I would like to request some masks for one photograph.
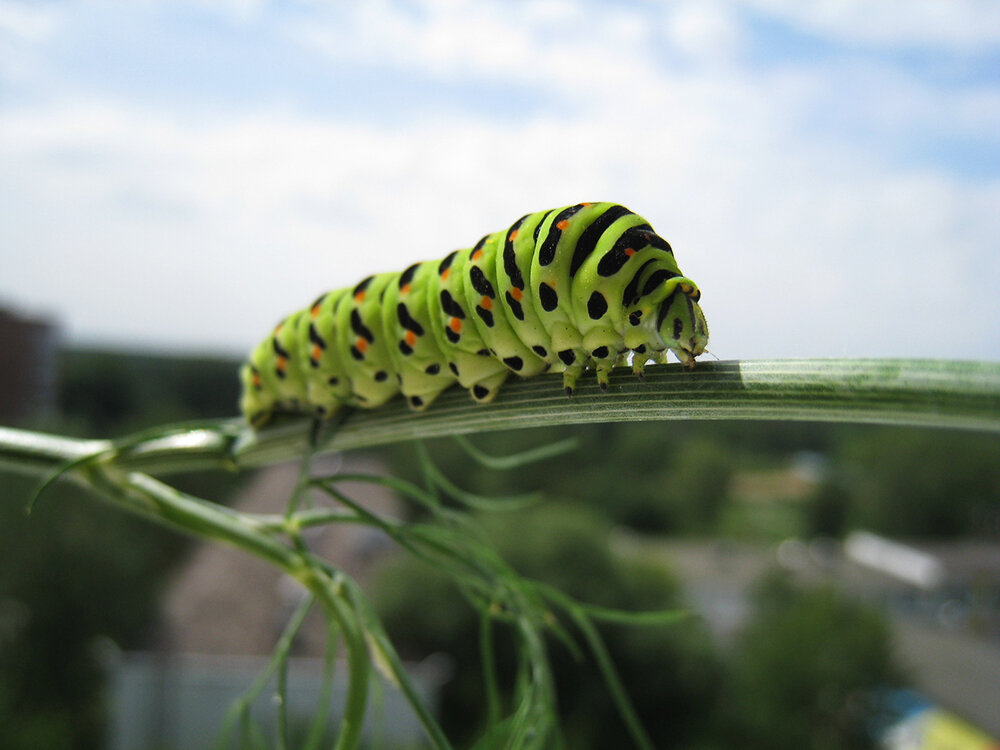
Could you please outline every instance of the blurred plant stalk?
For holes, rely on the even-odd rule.
[[[613,372],[609,393],[602,393],[595,382],[585,380],[572,398],[565,397],[556,374],[509,383],[496,405],[477,405],[457,388],[443,394],[428,413],[412,413],[401,400],[376,410],[356,410],[333,429],[319,430],[317,452],[361,448],[410,440],[510,429],[580,423],[671,420],[783,420],[888,424],[1000,432],[1000,362],[887,359],[805,359],[701,362],[691,372],[676,364],[650,367],[640,382],[626,368]],[[292,459],[309,449],[313,420],[303,417],[254,432],[240,418],[152,431],[120,441],[80,440],[0,427],[0,465],[11,470],[44,475],[64,463],[99,454],[111,456],[117,469],[161,475],[175,471],[220,468],[234,470]]]

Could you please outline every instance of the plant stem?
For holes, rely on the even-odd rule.
[[[270,562],[303,584],[324,608],[343,636],[348,664],[348,689],[340,731],[335,750],[348,750],[357,747],[365,715],[370,667],[364,636],[337,580],[302,554],[279,541],[273,533],[249,518],[186,494],[149,476],[137,473],[126,473],[92,464],[85,469],[86,483],[114,505],[190,535],[225,542]]]
[[[571,399],[563,395],[558,374],[509,382],[492,405],[476,405],[460,388],[449,389],[426,412],[414,413],[399,399],[375,410],[358,410],[348,415],[316,452],[373,446],[407,440],[510,429],[597,422],[664,420],[786,420],[888,424],[1000,432],[1000,363],[934,360],[813,359],[705,362],[688,371],[678,365],[650,366],[642,383],[622,368],[613,373],[607,395],[587,379]],[[202,429],[145,441],[121,451],[113,461],[118,468],[161,474],[183,469],[242,468],[287,460],[308,451],[312,419],[304,417],[255,432],[236,420],[219,420],[216,429]],[[107,441],[75,440],[0,427],[0,466],[36,474],[49,472],[65,462],[112,446]]]

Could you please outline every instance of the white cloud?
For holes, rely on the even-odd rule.
[[[25,41],[38,41],[47,37],[58,27],[59,15],[56,9],[50,6],[7,0],[0,0],[0,35],[6,34]]]
[[[719,357],[852,355],[1000,356],[1000,313],[987,290],[1000,287],[1000,264],[991,250],[1000,231],[1000,181],[971,184],[924,169],[891,167],[887,158],[848,138],[820,138],[803,130],[802,120],[827,108],[845,73],[822,68],[750,74],[718,58],[677,71],[655,65],[655,46],[687,23],[702,35],[698,49],[742,42],[725,9],[672,27],[669,14],[644,27],[633,13],[602,8],[588,26],[575,6],[559,3],[526,6],[533,21],[509,17],[502,5],[487,5],[479,16],[466,4],[434,3],[412,17],[389,6],[386,18],[351,4],[348,19],[314,24],[308,39],[335,59],[367,59],[447,75],[534,81],[567,106],[499,123],[471,110],[374,125],[268,107],[199,117],[112,100],[62,99],[5,114],[0,147],[0,171],[17,179],[0,184],[0,247],[20,250],[5,259],[0,291],[60,309],[74,334],[244,350],[281,315],[307,303],[324,288],[350,284],[371,271],[394,269],[465,246],[531,210],[583,200],[616,199],[644,214],[675,247],[681,267],[701,284]],[[875,70],[851,79],[858,117],[878,117],[881,108],[920,130],[941,121],[935,109],[963,112],[969,133],[1000,112],[993,91],[943,96],[901,73]]]
[[[268,0],[187,0],[203,6],[206,10],[225,14],[229,17],[241,22],[247,21],[259,16],[263,9],[268,4]]]
[[[442,79],[490,79],[535,84],[560,96],[605,94],[627,85],[631,91],[651,82],[647,64],[641,64],[647,30],[636,16],[611,6],[597,5],[586,9],[560,2],[517,5],[502,3],[460,3],[430,0],[404,8],[383,0],[367,3],[336,6],[335,15],[324,23],[304,22],[289,25],[288,34],[334,61],[364,62],[431,74]]]
[[[45,82],[41,64],[35,51],[37,47],[53,38],[63,26],[62,9],[48,5],[0,0],[0,90],[8,97],[12,88],[18,86],[33,91]]]
[[[744,35],[730,6],[717,2],[682,2],[666,6],[667,23],[666,37],[672,50],[697,62],[710,63],[718,61],[730,63],[742,52],[745,45]]]
[[[927,46],[967,52],[1000,44],[1000,5],[982,0],[912,0],[906,3],[895,0],[812,0],[808,3],[797,0],[749,0],[759,9],[780,18],[808,32],[861,44],[883,46]]]

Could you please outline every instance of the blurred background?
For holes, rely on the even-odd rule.
[[[279,319],[327,290],[466,246],[530,211],[587,200],[617,200],[643,215],[674,246],[680,267],[700,285],[718,357],[876,356],[1000,359],[1000,7],[967,1],[800,3],[782,0],[682,2],[267,2],[263,0],[0,2],[0,423],[101,438],[168,421],[235,414],[238,359]],[[457,483],[485,493],[542,488],[548,499],[530,518],[484,518],[495,541],[518,567],[598,603],[630,608],[688,606],[703,618],[668,630],[608,629],[615,656],[658,748],[987,748],[1000,731],[1000,439],[986,435],[802,424],[669,424],[575,428],[579,451],[515,478],[476,470],[451,443],[434,444],[434,457]],[[222,705],[270,648],[296,592],[238,556],[200,548],[61,487],[47,494],[29,521],[22,514],[32,481],[0,475],[0,748],[185,748],[206,732],[192,706]],[[475,615],[445,583],[402,563],[378,538],[331,538],[315,541],[367,584],[452,734],[469,737],[480,718]],[[594,674],[556,650],[571,747],[619,747],[620,727]],[[251,476],[181,476],[184,489],[244,508],[278,510],[293,480],[281,468]],[[411,451],[401,447],[343,461],[405,476],[414,471]],[[479,438],[497,452],[563,437],[557,430]],[[383,726],[400,726],[378,746],[405,747],[413,734],[387,701]],[[299,650],[305,686],[320,645],[305,636]]]

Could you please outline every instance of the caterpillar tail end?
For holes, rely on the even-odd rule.
[[[248,422],[252,428],[256,430],[262,428],[270,419],[273,413],[269,411],[262,411],[255,413],[245,415]]]
[[[273,412],[273,399],[267,398],[261,384],[260,374],[251,363],[246,363],[241,367],[239,375],[242,386],[242,392],[240,400],[240,410],[250,425],[255,429],[260,428],[270,420]]]

